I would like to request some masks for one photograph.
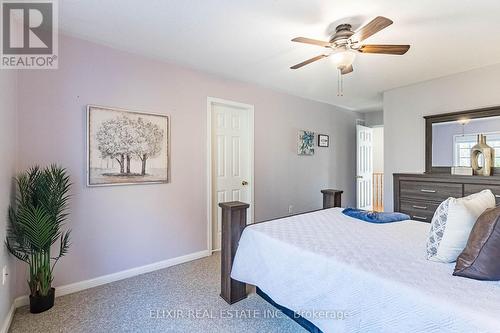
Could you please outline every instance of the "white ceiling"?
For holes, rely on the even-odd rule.
[[[255,83],[295,95],[344,107],[353,110],[367,111],[381,109],[383,91],[398,87],[500,62],[500,1],[494,0],[312,0],[65,0],[60,2],[60,28],[64,33],[132,52],[157,58],[232,78]],[[355,29],[379,15],[393,19],[394,24],[364,42],[369,43],[381,43],[412,44],[410,51],[403,56],[359,54],[354,63],[355,73],[344,76],[344,97],[336,97],[337,79],[334,67],[327,58],[293,72],[290,66],[322,53],[322,48],[311,45],[292,43],[291,39],[298,36],[327,40],[329,30],[337,24],[345,22],[353,24]]]

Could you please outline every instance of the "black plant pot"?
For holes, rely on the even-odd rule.
[[[46,296],[35,295],[31,295],[29,296],[30,302],[30,312],[36,314],[36,313],[40,313],[48,310],[53,307],[54,303],[55,293],[55,288],[51,288]]]

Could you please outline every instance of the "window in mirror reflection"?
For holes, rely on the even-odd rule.
[[[478,134],[466,134],[462,135],[454,135],[454,165],[458,166],[471,167],[471,148],[477,144],[477,138]],[[486,142],[490,147],[494,148],[494,167],[500,167],[500,132],[495,133],[490,133],[486,134]],[[484,165],[484,158],[481,154],[478,161],[480,166]]]
[[[458,119],[460,120],[432,124],[432,165],[436,167],[467,166],[471,166],[470,154],[470,150],[477,142],[477,134],[485,134],[488,145],[495,149],[494,153],[494,167],[500,167],[500,116],[491,117],[468,119]]]

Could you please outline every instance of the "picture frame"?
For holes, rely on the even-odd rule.
[[[300,155],[306,156],[310,156],[314,155],[314,141],[315,133],[311,131],[305,130],[299,130],[297,133],[297,154]]]
[[[318,147],[329,147],[329,135],[323,134],[318,134]]]
[[[86,177],[87,187],[170,183],[170,116],[163,114],[129,110],[120,108],[95,105],[88,105],[86,112],[87,131],[86,136]]]

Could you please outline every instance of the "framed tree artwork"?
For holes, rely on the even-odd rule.
[[[169,183],[170,154],[169,149],[170,141],[170,120],[168,116],[159,114],[147,113],[99,106],[89,105],[87,109],[87,186],[96,186],[121,185],[156,183]]]

